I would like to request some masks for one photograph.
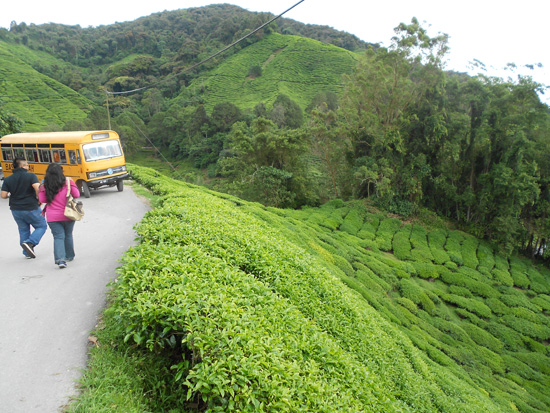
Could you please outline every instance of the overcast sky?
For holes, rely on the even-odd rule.
[[[414,16],[429,29],[429,34],[433,36],[440,32],[450,35],[447,69],[468,71],[469,62],[475,59],[496,70],[488,73],[506,76],[508,72],[498,71],[508,63],[514,63],[519,66],[541,63],[544,67],[533,71],[523,70],[521,74],[529,74],[538,82],[550,86],[550,51],[547,27],[547,0],[504,1],[500,0],[463,0],[459,2],[450,2],[431,0],[400,0],[371,2],[360,0],[306,0],[283,16],[305,23],[327,25],[353,34],[365,41],[390,46],[393,28],[402,22],[409,23]],[[11,22],[37,24],[50,22],[84,27],[104,25],[133,20],[156,12],[208,5],[222,2],[199,0],[162,0],[129,2],[100,0],[81,2],[65,0],[2,1],[0,8],[0,27],[9,28]],[[230,0],[225,3],[235,4],[251,11],[264,11],[278,15],[300,0]],[[548,90],[544,100],[549,102],[550,94]]]

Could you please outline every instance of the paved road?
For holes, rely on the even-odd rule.
[[[122,193],[111,187],[93,192],[91,197],[83,200],[86,214],[82,221],[75,223],[74,236],[76,259],[65,269],[60,269],[54,264],[53,249],[53,238],[49,228],[36,250],[37,258],[32,260],[23,258],[18,242],[18,231],[10,212],[7,200],[0,200],[0,413],[31,412],[59,412],[68,402],[70,396],[76,394],[75,385],[86,365],[89,333],[96,325],[98,316],[105,304],[106,284],[115,277],[119,258],[134,242],[135,234],[132,227],[141,220],[148,208],[127,185]]]

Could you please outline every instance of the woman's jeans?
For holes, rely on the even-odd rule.
[[[20,240],[20,244],[25,243],[23,242],[31,243],[35,246],[38,245],[42,237],[45,233],[47,229],[46,221],[42,215],[42,211],[40,207],[31,211],[12,210],[12,215],[18,226]],[[31,225],[35,229],[31,234]]]
[[[73,229],[76,221],[54,221],[48,223],[54,239],[54,252],[55,264],[59,264],[61,262],[72,261],[75,256],[73,241]]]

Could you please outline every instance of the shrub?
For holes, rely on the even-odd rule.
[[[354,208],[349,211],[340,227],[340,231],[344,231],[352,235],[357,235],[361,229],[363,224],[363,216],[357,208]]]
[[[499,297],[501,301],[505,304],[510,307],[523,307],[532,311],[537,312],[539,311],[539,307],[531,302],[525,295],[512,289],[510,292],[514,292],[514,294],[506,293],[508,294],[503,294]]]
[[[514,283],[513,279],[507,270],[502,270],[495,267],[495,268],[492,269],[491,273],[493,276],[494,281],[498,284],[504,285],[506,286],[510,286],[510,287],[514,285]]]
[[[490,321],[487,325],[487,331],[501,341],[506,349],[512,351],[518,351],[518,349],[524,348],[524,343],[521,337],[521,334],[501,323],[496,321]]]
[[[357,235],[359,237],[363,239],[374,240],[376,235],[377,230],[379,226],[381,217],[375,214],[367,213],[366,219]]]
[[[508,306],[503,303],[500,299],[496,298],[488,298],[486,301],[487,304],[495,314],[500,315],[510,314],[510,310]]]
[[[357,280],[361,282],[365,287],[374,293],[380,294],[384,294],[390,290],[391,286],[384,281],[376,277],[376,280],[368,274],[373,272],[367,269],[369,271],[360,270],[356,272],[356,276]]]
[[[530,289],[539,294],[546,294],[550,293],[550,278],[543,277],[541,273],[534,267],[529,267],[528,272],[527,270],[527,275],[530,281]]]
[[[503,355],[502,357],[506,365],[507,371],[513,372],[528,380],[542,380],[543,376],[538,372],[534,370],[529,366],[525,363],[517,358],[516,355]]]
[[[477,258],[477,254],[478,240],[475,238],[467,235],[461,245],[461,253],[464,263],[464,265],[472,269],[476,269],[479,263]]]
[[[479,263],[479,267],[483,267],[490,271],[492,270],[495,265],[495,261],[493,251],[490,245],[483,241],[481,241],[477,248],[477,258]]]
[[[475,299],[471,299],[460,296],[453,294],[443,294],[440,298],[447,302],[458,306],[472,312],[481,317],[486,318],[490,318],[492,314],[491,310],[488,306],[481,302]]]
[[[487,298],[492,297],[498,296],[498,292],[497,292],[489,285],[479,281],[474,280],[460,272],[454,273],[448,272],[441,274],[441,279],[448,284],[464,287],[470,290],[473,294]]]
[[[405,298],[409,299],[414,303],[421,306],[428,314],[431,314],[435,308],[435,305],[422,288],[416,284],[413,280],[406,279],[402,279],[399,284],[400,294]]]
[[[405,225],[399,230],[395,233],[392,242],[393,252],[396,258],[402,260],[406,260],[411,259],[411,244],[409,240],[411,229],[411,225]]]
[[[439,318],[435,317],[432,320],[432,325],[437,328],[445,334],[460,342],[468,344],[473,344],[473,342],[469,336],[463,328],[456,323]]]
[[[413,314],[415,314],[418,310],[418,308],[416,304],[411,300],[405,297],[398,297],[397,301],[400,305],[404,307]]]
[[[510,273],[514,281],[514,285],[521,288],[525,289],[529,287],[530,282],[526,274],[527,269],[523,261],[517,257],[512,257],[510,260]]]
[[[342,214],[340,210],[335,210],[327,216],[320,223],[320,225],[325,227],[333,231],[337,230],[342,224],[343,222]]]
[[[449,288],[449,293],[459,295],[468,298],[472,298],[473,294],[466,288],[458,286],[452,285]]]
[[[540,307],[541,308],[545,311],[550,312],[550,296],[545,294],[541,294],[531,300],[532,303]]]
[[[501,341],[488,332],[472,324],[468,323],[463,323],[462,327],[474,342],[479,345],[487,348],[496,353],[502,352],[504,346]]]
[[[461,250],[461,244],[463,240],[462,236],[459,232],[455,231],[449,231],[447,239],[445,246],[445,250],[446,250],[451,260],[459,266],[463,265],[464,263]]]
[[[435,264],[444,264],[451,260],[448,254],[444,248],[447,236],[446,230],[442,229],[438,229],[428,233],[427,235],[429,248],[434,260]]]
[[[495,262],[495,268],[499,269],[500,270],[508,272],[510,265],[507,257],[503,255],[499,254],[495,254],[494,256]]]
[[[440,274],[436,265],[429,263],[415,261],[413,264],[416,270],[417,275],[422,278],[427,279],[435,279],[439,278]]]
[[[433,262],[433,257],[429,248],[427,238],[427,231],[424,226],[414,225],[412,229],[410,239],[412,247],[411,254],[412,259],[416,261],[424,262],[429,263]]]
[[[543,354],[535,352],[520,352],[515,354],[515,357],[537,371],[547,375],[550,374],[550,358]]]
[[[387,218],[381,221],[376,234],[376,240],[380,249],[384,251],[392,251],[392,240],[394,235],[401,226],[401,221],[396,218]]]
[[[501,319],[506,325],[518,332],[532,338],[539,340],[550,340],[550,327],[546,326],[539,325],[525,319],[512,315],[504,315]]]

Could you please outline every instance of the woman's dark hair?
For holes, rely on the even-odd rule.
[[[48,167],[44,179],[44,184],[47,201],[50,204],[60,189],[66,185],[66,180],[64,175],[63,170],[61,165],[55,163],[51,163]]]

